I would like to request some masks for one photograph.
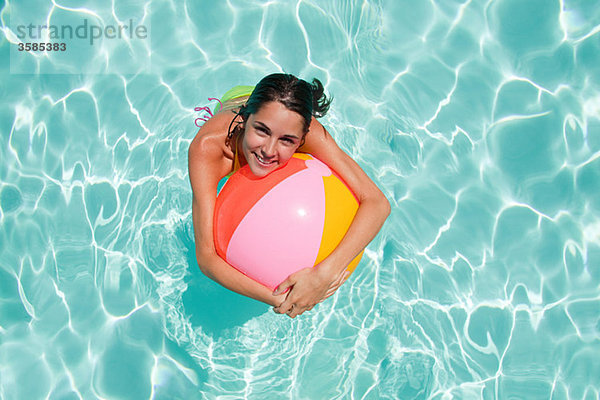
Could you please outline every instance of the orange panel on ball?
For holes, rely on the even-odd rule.
[[[233,233],[241,221],[252,207],[270,190],[286,178],[306,168],[303,158],[295,154],[284,167],[278,169],[263,178],[258,178],[246,167],[239,170],[231,176],[223,187],[216,200],[214,214],[215,220],[220,219],[220,229],[216,230],[216,223],[213,229],[218,254],[224,259],[226,250]]]

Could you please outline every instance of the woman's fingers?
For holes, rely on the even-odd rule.
[[[293,286],[295,282],[293,278],[292,279],[293,274],[289,276],[283,281],[283,282],[279,284],[277,288],[273,291],[273,295],[278,295],[286,292],[289,288]]]
[[[292,306],[286,314],[287,315],[291,318],[295,318],[296,316],[301,314],[303,312],[299,312],[299,309],[293,303]]]
[[[309,307],[300,307],[294,304],[291,304],[291,306],[285,308],[280,306],[272,309],[277,313],[281,314],[285,314],[291,318],[295,318],[296,316],[300,315],[304,312],[311,309],[315,306],[314,305]]]
[[[290,315],[290,313],[297,313],[299,309],[298,305],[296,304],[292,298],[291,299],[289,295],[288,296],[279,306],[274,308],[274,311],[277,313]]]
[[[283,302],[277,307],[273,308],[274,312],[281,314],[287,314],[291,319],[307,311],[312,310],[315,305],[333,295],[338,288],[343,284],[350,274],[348,271],[344,271],[338,275],[324,292],[324,293],[313,298],[307,295],[306,287],[316,287],[309,283],[304,283],[308,275],[315,270],[307,269],[291,275],[285,280],[274,290],[273,294],[276,295],[287,292],[287,296]],[[303,285],[301,289],[296,288],[298,282]]]
[[[317,304],[300,304],[296,303],[291,299],[287,298],[279,307],[273,307],[274,312],[281,314],[285,314],[292,318],[294,318],[299,315],[300,315],[306,311],[310,310]]]
[[[273,309],[276,313],[283,314],[287,314],[290,312],[293,307],[293,303],[292,303],[286,298],[278,307],[274,307]]]

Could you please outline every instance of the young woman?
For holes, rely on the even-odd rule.
[[[203,273],[230,290],[272,305],[275,311],[294,318],[331,295],[338,289],[347,277],[346,266],[362,251],[378,232],[390,212],[390,206],[385,196],[352,158],[339,148],[327,131],[315,118],[325,115],[331,101],[325,96],[322,84],[315,78],[312,84],[288,74],[272,74],[262,79],[255,88],[245,87],[248,92],[230,93],[224,100],[221,110],[202,126],[189,147],[189,173],[193,194],[193,221],[197,260]],[[258,283],[237,270],[217,255],[213,237],[213,218],[218,183],[223,177],[246,164],[256,176],[262,177],[286,164],[295,152],[310,153],[328,165],[340,175],[358,198],[360,205],[348,232],[334,251],[315,267],[303,269],[291,275],[273,291]]]

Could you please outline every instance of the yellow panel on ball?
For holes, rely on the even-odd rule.
[[[352,222],[357,211],[359,204],[356,198],[340,178],[333,174],[328,176],[323,177],[326,208],[324,225],[321,243],[315,264],[319,263],[329,255],[337,246],[340,243]],[[348,265],[347,270],[351,272],[356,268],[362,256],[363,251]]]

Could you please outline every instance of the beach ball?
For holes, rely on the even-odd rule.
[[[222,187],[216,199],[214,218],[214,239],[218,255],[234,267],[251,278],[269,288],[274,289],[290,275],[301,269],[315,266],[330,254],[340,242],[347,231],[356,213],[359,204],[356,198],[340,177],[325,164],[309,154],[296,153],[286,165],[261,178],[255,177],[247,165],[233,174]],[[348,271],[353,272],[360,260],[362,252],[346,267]]]

